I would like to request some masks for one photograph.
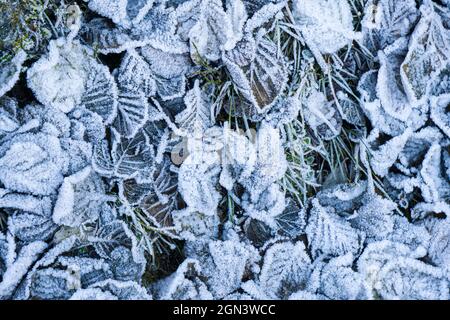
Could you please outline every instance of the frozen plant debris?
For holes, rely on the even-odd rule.
[[[161,299],[252,300],[265,299],[316,300],[450,299],[450,8],[448,0],[137,0],[34,1],[26,9],[21,1],[0,1],[0,242],[0,299],[140,300]]]

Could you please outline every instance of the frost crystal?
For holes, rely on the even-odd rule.
[[[83,5],[49,0],[26,9],[16,1],[0,1],[0,55],[0,299],[143,300],[158,299],[289,300],[430,299],[449,300],[450,242],[450,0],[85,0]]]

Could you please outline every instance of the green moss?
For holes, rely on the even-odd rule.
[[[50,16],[54,17],[54,13],[57,7],[56,0],[51,0],[47,1],[41,0],[0,0],[0,61],[3,62],[9,60],[21,49],[33,54],[38,52],[45,48],[52,35],[52,24]]]

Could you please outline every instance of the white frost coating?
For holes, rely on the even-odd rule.
[[[350,253],[345,255],[331,259],[321,271],[318,290],[324,295],[333,300],[353,300],[366,298],[366,290],[363,279],[363,276],[359,273],[352,270],[352,265],[354,258]]]
[[[400,71],[401,79],[408,97],[410,101],[415,102],[423,101],[426,97],[426,91],[428,84],[433,78],[445,65],[448,60],[448,53],[450,49],[450,32],[444,26],[444,22],[431,1],[427,1],[419,8],[422,16],[411,36],[408,53],[401,67]]]
[[[306,102],[305,119],[307,123],[314,131],[319,136],[327,140],[334,138],[341,132],[342,120],[336,107],[333,102],[327,100],[326,96],[321,92],[317,91],[313,91],[308,98]]]
[[[400,153],[405,145],[407,141],[412,134],[412,130],[407,129],[403,134],[393,138],[381,146],[376,150],[371,151],[371,155],[370,162],[374,171],[381,176],[385,176],[390,168],[398,158]]]
[[[114,23],[119,24],[126,24],[127,20],[126,21],[127,15],[127,8],[128,0],[117,0],[119,1],[111,0],[90,0],[88,4],[90,9],[98,13],[111,19]]]
[[[361,245],[364,235],[352,228],[348,222],[339,217],[333,208],[325,208],[321,206],[317,199],[313,199],[313,208],[312,208],[306,229],[306,234],[309,240],[309,244],[313,257],[316,257],[321,254],[326,254],[336,256],[343,255],[347,253],[357,254],[361,248]]]
[[[431,118],[440,129],[450,138],[450,116],[448,112],[448,107],[450,104],[450,94],[444,94],[437,97],[431,97],[430,116]]]
[[[188,91],[184,97],[184,101],[186,108],[180,113],[175,116],[175,121],[179,126],[182,134],[188,137],[194,137],[198,135],[203,135],[205,130],[212,126],[212,122],[210,116],[210,112],[211,104],[207,100],[199,85],[198,79],[194,84],[194,88]]]
[[[310,259],[306,253],[304,244],[301,241],[294,244],[290,243],[282,243],[276,244],[268,249],[264,257],[264,261],[259,280],[259,285],[264,292],[271,298],[281,298],[285,293],[283,288],[286,283],[291,290],[304,286],[308,278],[310,270]]]
[[[71,112],[74,108],[82,103],[88,108],[95,112],[97,112],[104,118],[105,122],[109,123],[115,115],[116,111],[117,88],[108,70],[105,66],[99,65],[93,56],[94,54],[90,48],[70,39],[60,38],[50,42],[48,49],[48,53],[40,58],[27,72],[27,79],[29,88],[32,89],[36,97],[42,104],[56,108],[66,113]]]
[[[114,200],[115,198],[106,196],[100,180],[92,171],[91,167],[87,167],[73,175],[66,177],[60,187],[58,197],[54,205],[52,218],[55,223],[72,227],[77,227],[83,222],[88,220],[92,221],[98,217],[104,203],[109,200]]]
[[[18,80],[22,70],[22,66],[26,59],[28,55],[21,49],[13,58],[11,61],[0,64],[0,97],[1,97],[10,90],[13,89],[12,88]]]
[[[439,269],[417,260],[405,257],[399,257],[386,263],[380,270],[378,275],[379,279],[375,284],[375,288],[382,297],[386,299],[409,299],[432,300],[448,300],[449,296],[449,287],[446,275]]]
[[[222,6],[222,1],[218,0],[207,0],[202,2],[200,13],[197,23],[192,27],[189,33],[191,48],[194,58],[196,54],[209,60],[214,61],[220,59],[222,50],[232,50],[242,35],[242,28],[246,18],[245,8],[241,2],[237,0],[233,1],[235,11],[231,12],[235,15],[231,16],[230,10],[225,11]],[[233,18],[238,20],[233,22]]]
[[[35,134],[29,133],[18,135],[0,148],[0,180],[9,189],[21,192],[27,192],[39,195],[47,195],[53,193],[62,181],[62,171],[65,165],[64,157],[59,140],[55,137],[39,133]]]
[[[448,58],[450,1],[340,0],[225,0],[86,0],[87,6],[69,6],[53,29],[64,38],[43,40],[49,51],[37,51],[28,72],[28,85],[35,97],[28,95],[21,77],[24,54],[0,65],[0,136],[0,298],[14,299],[152,299],[214,299],[449,299],[449,246],[450,183],[449,118],[450,62]]]
[[[254,168],[251,174],[248,178],[244,177],[239,181],[247,190],[249,192],[251,201],[256,202],[260,195],[270,186],[282,178],[287,168],[287,163],[281,141],[279,129],[273,128],[269,125],[263,122],[257,133],[254,145],[257,153]]]
[[[4,299],[9,299],[14,290],[21,280],[23,276],[25,276],[28,270],[38,257],[44,250],[48,246],[45,242],[37,241],[39,242],[34,242],[22,248],[14,262],[8,266],[4,275],[3,276],[3,280],[0,284],[0,297]]]
[[[52,106],[59,109],[64,112],[70,112],[76,105],[80,103],[84,89],[84,81],[86,74],[82,66],[85,59],[85,54],[82,47],[76,44],[67,43],[62,39],[50,42],[48,55],[43,57],[30,68],[27,74],[28,84],[35,94],[38,100],[45,105]]]
[[[73,294],[69,300],[119,300],[118,298],[109,292],[102,291],[101,289],[97,288],[88,288],[86,289],[80,289],[78,290]]]
[[[205,284],[199,280],[196,276],[202,271],[198,261],[194,259],[186,259],[173,274],[161,280],[155,284],[156,298],[163,300],[190,299],[203,299],[207,300],[213,298],[211,293],[207,289]],[[191,274],[191,277],[187,276]]]
[[[403,56],[408,44],[407,38],[401,38],[383,51],[379,51],[378,55],[380,62],[380,68],[378,72],[377,92],[384,110],[391,116],[402,121],[406,121],[411,113],[412,111],[412,104],[404,92],[403,86],[399,83],[399,79],[400,66],[403,60]]]
[[[353,19],[350,5],[347,0],[296,0],[294,3],[294,9],[293,13],[297,23],[302,31],[302,34],[308,42],[315,46],[322,54],[331,54],[348,45],[358,36],[353,30]]]
[[[178,188],[184,200],[193,211],[198,211],[207,215],[215,215],[220,198],[220,194],[216,189],[216,185],[220,171],[218,154],[211,154],[201,155],[191,154],[183,163],[178,173],[179,184]]]

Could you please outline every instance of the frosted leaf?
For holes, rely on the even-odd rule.
[[[139,21],[135,21],[130,31],[134,38],[141,39],[148,43],[157,44],[163,46],[172,45],[170,41],[178,42],[174,35],[176,30],[176,17],[173,8],[167,8],[163,5],[158,5],[151,8],[151,10],[147,10],[140,14]]]
[[[96,12],[101,15],[111,19],[114,23],[119,24],[125,24],[127,17],[127,6],[128,0],[121,0],[117,1],[107,0],[90,0],[88,5],[90,9]]]
[[[253,219],[247,219],[243,227],[244,232],[246,237],[250,240],[251,244],[257,248],[262,247],[265,243],[271,239],[274,233],[272,228],[271,228],[263,222],[259,220]]]
[[[390,261],[395,261],[402,257],[412,258],[413,259],[423,257],[426,253],[423,247],[413,252],[407,245],[386,240],[377,242],[369,243],[357,261],[357,269],[364,277],[366,283],[371,290],[374,297],[376,297],[377,293],[374,287],[376,283],[380,278],[379,273],[382,268]]]
[[[376,70],[369,70],[361,76],[360,80],[358,84],[357,89],[360,95],[363,102],[368,103],[374,102],[377,98],[377,93],[376,88],[378,75],[378,71]]]
[[[284,2],[280,0],[245,0],[244,3],[246,10],[250,16],[254,15],[256,12],[260,11],[263,7],[269,3],[273,3]]]
[[[185,54],[168,50],[167,51],[153,47],[149,45],[142,48],[140,52],[145,61],[148,63],[152,72],[152,75],[156,82],[158,95],[164,100],[172,99],[183,96],[185,92],[185,75],[191,70],[191,62],[188,56]]]
[[[225,12],[222,5],[222,1],[216,0],[207,0],[202,4],[199,18],[195,25],[191,29],[189,33],[191,48],[191,55],[194,56],[198,55],[212,61],[220,59],[222,50],[231,50],[239,39],[237,36],[242,33],[243,25],[246,19],[245,9],[241,1],[232,1],[232,7]],[[238,21],[233,21],[234,18]]]
[[[353,19],[350,5],[347,0],[296,0],[293,5],[293,14],[297,24],[302,29],[302,35],[322,53],[327,54],[335,53],[340,49],[350,44],[355,36],[353,29]]]
[[[105,138],[106,132],[103,118],[98,114],[94,112],[90,111],[83,107],[79,107],[70,113],[71,121],[71,131],[70,135],[73,139],[80,140],[81,143],[84,140],[92,142],[93,145],[96,145]],[[90,150],[91,155],[93,150]]]
[[[74,280],[75,275],[71,274],[66,270],[59,270],[52,268],[45,269],[39,270],[32,275],[30,291],[31,297],[35,299],[42,299],[46,300],[53,299],[68,299],[72,295],[74,291],[69,284],[70,282]]]
[[[406,122],[401,121],[387,114],[385,110],[382,108],[380,100],[375,100],[374,102],[368,103],[363,103],[363,109],[373,126],[380,130],[382,132],[392,136],[396,136],[402,134],[407,128],[411,128],[413,130],[417,130],[421,128],[428,121],[429,115],[429,110],[428,104],[424,104],[418,107],[413,109],[409,117]]]
[[[184,200],[192,211],[199,211],[199,212],[207,215],[211,215],[215,214],[220,198],[220,194],[216,189],[216,185],[218,182],[218,177],[220,172],[219,159],[217,154],[207,154],[200,156],[194,153],[188,156],[181,166],[178,173],[178,189]]]
[[[438,127],[450,138],[450,94],[444,94],[437,97],[431,97],[430,116],[431,118]]]
[[[151,76],[151,71],[150,67],[146,61],[134,50],[128,50],[121,62],[120,68],[118,72],[118,81],[121,87],[127,90],[138,93],[139,92],[143,92],[146,97],[149,97],[154,95],[156,91],[156,84],[155,80]]]
[[[127,202],[131,205],[139,205],[143,200],[147,196],[153,192],[153,188],[152,183],[145,183],[139,184],[133,179],[129,179],[127,180],[123,180],[118,183],[119,192],[119,196],[123,202]]]
[[[62,173],[64,166],[64,157],[59,140],[55,137],[39,133],[34,134],[30,133],[17,135],[0,147],[0,181],[9,189],[20,192],[32,193],[38,195],[47,195],[55,192],[61,183],[63,178]]]
[[[42,241],[47,240],[53,235],[57,228],[57,225],[51,220],[51,212],[52,204],[51,199],[46,197],[42,198],[29,195],[9,193],[0,197],[0,207],[7,208],[14,210],[8,221],[8,227],[20,241],[29,242],[40,240]]]
[[[393,202],[378,195],[374,194],[364,196],[362,201],[363,205],[354,212],[354,216],[349,219],[352,226],[364,232],[370,238],[382,239],[392,232],[394,227],[394,223],[391,215],[398,206]]]
[[[342,108],[343,115],[342,116],[345,121],[356,126],[365,126],[365,120],[361,110],[357,103],[350,99],[346,93],[339,91],[336,95]]]
[[[86,72],[84,69],[84,65],[87,55],[86,48],[77,43],[68,43],[62,39],[50,41],[47,55],[42,56],[27,72],[28,87],[33,90],[36,97],[42,104],[54,107],[64,112],[69,112],[77,105],[81,103],[83,92],[84,94],[84,83],[86,76]]]
[[[131,251],[123,246],[118,246],[112,251],[110,255],[111,263],[111,270],[117,280],[126,281],[139,281],[141,278],[145,270],[145,265],[146,263],[143,256],[138,257],[140,261],[136,261]]]
[[[85,90],[82,96],[81,102],[87,109],[96,113],[102,117],[105,125],[110,124],[117,114],[117,108],[118,90],[114,79],[110,73],[107,67],[94,62],[92,62],[85,82]]]
[[[449,296],[448,280],[442,270],[417,260],[405,257],[397,257],[397,259],[387,262],[378,273],[379,279],[375,284],[375,288],[382,298],[387,299],[418,300],[447,300]]]
[[[364,293],[363,276],[360,274],[352,270],[353,258],[352,254],[346,254],[346,255],[331,259],[323,268],[321,271],[320,280],[319,292],[331,299],[338,300],[352,300],[365,298]]]
[[[230,38],[224,47],[225,51],[226,49],[234,47],[238,40],[242,39],[243,35],[243,28],[247,20],[247,12],[245,6],[245,1],[239,0],[230,0],[226,2],[227,15],[231,21],[233,36],[232,41]]]
[[[17,101],[11,98],[5,96],[0,98],[0,138],[4,134],[12,132],[16,130],[20,126],[20,122],[17,118],[17,112],[18,106]]]
[[[137,283],[132,281],[120,281],[109,279],[104,281],[97,283],[90,287],[94,289],[99,289],[103,291],[103,292],[107,292],[116,297],[120,300],[151,300],[152,298],[145,288],[144,288]]]
[[[285,195],[280,186],[276,184],[272,184],[268,189],[261,193],[258,199],[253,202],[249,202],[248,195],[242,196],[242,207],[245,211],[245,214],[254,219],[259,220],[263,222],[274,229],[278,229],[277,223],[275,219],[282,214],[286,206]]]
[[[322,254],[326,255],[339,256],[351,253],[355,255],[360,251],[362,243],[364,239],[364,235],[351,227],[350,223],[349,223],[338,216],[334,209],[329,207],[325,208],[320,205],[317,199],[312,200],[312,206],[306,229],[306,234],[308,238],[309,246],[313,257],[316,257]]]
[[[365,192],[371,194],[367,187],[368,185],[366,181],[361,181],[354,184],[339,184],[334,187],[320,191],[316,196],[322,206],[326,207],[330,207],[334,208],[337,213],[341,216],[349,215],[359,208],[359,207],[365,203],[363,201]]]
[[[259,279],[259,285],[264,292],[271,298],[287,298],[293,293],[305,288],[310,272],[311,262],[306,252],[304,244],[300,242],[293,244],[289,242],[275,244],[265,252],[264,260]]]
[[[412,130],[407,129],[403,134],[395,137],[379,147],[377,150],[371,150],[370,162],[373,169],[375,173],[381,176],[385,176],[388,172],[389,168],[393,165],[398,158],[403,148],[412,134]]]
[[[437,128],[429,126],[411,135],[406,143],[403,147],[400,153],[399,158],[400,163],[406,168],[413,169],[411,168],[416,167],[421,162],[433,143],[438,143],[443,137],[439,130]]]
[[[287,198],[285,207],[282,213],[278,215],[275,219],[278,229],[279,234],[293,238],[297,237],[304,233],[304,229],[306,225],[306,214],[304,208],[300,209],[298,205],[291,198]]]
[[[336,137],[340,133],[342,125],[342,119],[337,109],[332,101],[328,101],[325,95],[318,91],[313,91],[306,101],[305,119],[310,128],[320,137],[327,140],[330,140]]]
[[[121,0],[117,1],[105,0],[89,0],[89,9],[90,9],[105,17],[109,18],[115,23],[121,26],[128,28],[133,25],[139,24],[144,17],[149,11],[153,6],[154,0]]]
[[[177,33],[183,41],[188,41],[190,32],[193,27],[198,21],[202,10],[203,0],[182,0],[180,1],[176,0],[172,2],[171,0],[172,4],[177,4],[175,11],[176,18],[177,22]],[[172,6],[175,7],[175,5]]]
[[[328,300],[327,297],[319,294],[315,294],[308,291],[305,291],[301,290],[294,293],[288,297],[288,300],[306,300],[310,301],[321,300]]]
[[[363,24],[365,28],[366,37],[365,41],[369,44],[376,50],[384,48],[399,38],[408,36],[412,30],[419,16],[419,12],[416,6],[416,2],[413,0],[400,1],[390,0],[380,0],[376,1],[369,1],[366,6]]]
[[[168,79],[158,75],[155,75],[154,78],[157,85],[157,92],[160,97],[164,100],[168,100],[177,98],[182,97],[185,93],[186,79],[184,75]]]
[[[424,158],[420,172],[420,174],[423,180],[423,183],[420,188],[421,188],[423,198],[428,202],[437,202],[442,199],[448,199],[450,196],[450,183],[443,173],[441,169],[442,151],[441,153],[442,148],[438,143],[434,143],[430,148]]]
[[[11,90],[19,78],[20,74],[22,70],[22,66],[25,61],[27,57],[26,53],[21,49],[12,59],[11,61],[0,62],[0,97],[1,97],[10,90]]]
[[[117,96],[117,91],[115,83],[107,67],[101,65],[94,59],[92,50],[78,42],[67,39],[61,38],[50,42],[47,55],[42,56],[27,72],[28,85],[33,91],[36,97],[42,104],[56,108],[66,113],[74,109],[78,105],[83,104],[89,109],[100,114],[106,123],[110,123],[114,117],[116,112]]]
[[[53,209],[53,219],[57,224],[72,227],[76,227],[86,221],[95,221],[98,217],[101,208],[105,201],[110,200],[105,194],[103,183],[99,177],[94,173],[90,167],[87,167],[73,175],[66,177],[61,185],[58,196]]]
[[[239,288],[245,271],[250,258],[251,251],[243,244],[229,240],[227,241],[213,241],[196,244],[195,253],[188,256],[198,258],[201,269],[201,275],[206,278],[205,283],[215,298],[222,298]]]
[[[146,98],[142,92],[124,91],[120,91],[118,99],[118,111],[117,116],[113,123],[114,127],[122,137],[131,138],[144,126],[148,119],[149,113],[149,105]]]
[[[405,217],[395,216],[394,221],[394,225],[393,230],[386,239],[399,243],[404,243],[413,250],[415,250],[418,248],[428,248],[430,241],[430,235],[426,228],[422,226],[413,224],[408,221]]]
[[[270,29],[271,24],[274,20],[279,19],[279,13],[288,3],[284,0],[271,0],[265,1],[262,4],[261,1],[256,0],[260,4],[254,3],[258,6],[253,8],[258,10],[254,12],[248,12],[251,17],[247,21],[244,27],[244,32],[246,33],[253,34],[258,32],[258,30]],[[246,5],[249,6],[249,1],[245,1]],[[255,2],[255,0],[249,0],[252,2]]]
[[[187,108],[175,116],[175,121],[179,126],[183,134],[190,137],[201,134],[213,124],[210,117],[210,109],[211,107],[205,95],[200,88],[198,79],[196,80],[193,88],[187,92],[184,98],[184,102]]]
[[[137,45],[142,45],[141,41],[133,41],[130,35],[129,36],[123,28],[114,28],[113,24],[107,19],[99,18],[95,18],[83,25],[80,31],[80,34],[87,43],[88,43],[93,47],[97,47],[100,53],[106,54],[113,53],[119,53]]]
[[[109,266],[107,262],[102,259],[89,258],[85,257],[81,257],[77,256],[73,257],[60,256],[57,260],[56,264],[64,269],[70,273],[74,273],[74,275],[80,279],[77,282],[72,284],[73,287],[80,287],[78,286],[86,287],[99,281],[105,280],[113,276]]]
[[[72,174],[76,172],[81,170],[90,164],[92,155],[92,145],[82,140],[76,140],[68,138],[59,139],[62,147],[62,148],[66,154],[70,155],[67,166],[69,167],[65,170],[64,174]]]
[[[252,202],[256,202],[262,192],[275,182],[279,180],[284,176],[287,167],[287,163],[280,137],[279,130],[271,127],[263,122],[257,133],[255,145],[257,152],[257,159],[252,173],[249,178],[244,178],[239,181],[247,190],[250,193]]]
[[[142,183],[151,181],[151,176],[153,172],[154,152],[152,147],[148,145],[150,139],[142,129],[131,139],[120,138],[117,133],[113,130],[112,147],[110,150],[105,141],[94,148],[93,161],[93,167],[95,171],[104,176],[113,177],[119,177],[125,179],[130,179],[134,178],[138,182]]]
[[[15,245],[10,237],[8,240],[8,244],[4,243],[5,246],[9,246],[9,248],[3,248],[11,252],[13,256],[6,256],[6,261],[5,269],[3,272],[0,283],[0,299],[11,299],[14,292],[19,285],[23,277],[24,277],[43,251],[47,248],[47,243],[39,241],[33,242],[21,248],[17,255],[15,253]],[[12,258],[12,261],[7,258]],[[4,259],[1,255],[0,258]],[[1,243],[1,237],[0,239],[0,245]]]
[[[141,20],[144,16],[153,6],[155,1],[153,0],[128,0],[127,2],[127,6],[126,8],[129,19],[136,23],[137,22]]]
[[[240,92],[256,109],[258,113],[262,113],[271,108],[285,88],[288,80],[286,66],[284,59],[274,42],[262,37],[255,40],[251,36],[247,36],[237,44],[233,50],[227,51],[223,54],[222,59],[228,70],[235,86]]]
[[[273,127],[277,127],[281,128],[282,126],[291,122],[296,119],[300,111],[301,107],[301,103],[299,97],[295,96],[285,98],[281,100],[276,104],[273,107],[266,115],[264,119],[267,122]]]
[[[431,203],[420,202],[413,207],[411,211],[411,219],[414,221],[428,218],[431,216],[433,216],[441,214],[445,214],[446,216],[450,215],[450,207],[447,203],[443,202]]]
[[[383,51],[379,51],[380,68],[378,73],[377,92],[383,108],[386,113],[395,118],[402,121],[406,121],[412,110],[412,106],[406,94],[401,81],[400,74],[400,69],[408,47],[408,42],[406,38],[401,38]]]
[[[390,116],[387,113],[383,108],[380,101],[376,90],[378,82],[378,71],[372,70],[362,75],[361,79],[358,84],[358,90],[362,98],[361,107],[368,118],[374,127],[387,134],[394,136],[401,134],[405,130],[407,126],[404,122]],[[417,128],[423,125],[428,118],[428,114],[424,114],[423,119],[424,117],[423,123],[415,123],[410,125],[413,127],[417,126]]]
[[[420,7],[422,15],[411,37],[408,53],[401,67],[401,75],[404,86],[409,99],[413,102],[419,101],[424,97],[429,81],[432,80],[433,73],[442,69],[448,59],[447,53],[450,48],[450,31],[444,28],[441,16],[435,11],[431,2],[428,2]]]
[[[450,230],[449,226],[448,219],[443,221],[441,220],[434,222],[430,229],[431,238],[430,241],[430,245],[428,249],[428,254],[434,264],[448,270],[450,265]]]
[[[52,127],[54,128],[53,132],[48,132],[48,134],[56,136],[65,137],[69,137],[71,130],[71,125],[70,120],[66,114],[58,109],[52,107],[35,104],[31,104],[26,106],[22,109],[20,114],[22,122],[37,121],[41,127],[41,131],[44,131],[45,127],[49,128]]]
[[[118,300],[118,298],[108,291],[102,291],[101,289],[95,288],[88,288],[86,289],[79,289],[68,299],[71,300],[78,300],[76,301],[83,300]]]
[[[176,190],[177,179],[175,174],[170,171],[170,160],[165,156],[162,163],[157,164],[151,183],[138,183],[134,180],[127,180],[119,182],[119,196],[122,201],[129,203],[132,205],[140,205],[140,207],[149,213],[156,213],[160,210],[164,211],[172,207],[172,202],[177,195]],[[159,217],[154,217],[159,221]]]
[[[101,227],[94,236],[89,239],[93,245],[96,251],[99,256],[106,259],[111,258],[112,253],[117,247],[121,246],[131,248],[133,247],[133,241],[131,236],[131,232],[125,224],[121,221],[115,221]]]
[[[447,63],[433,78],[429,83],[428,85],[427,92],[428,95],[438,97],[436,96],[444,95],[450,92],[450,62],[447,62]]]
[[[217,214],[212,215],[208,215],[197,212],[192,212],[189,208],[183,210],[173,211],[171,214],[175,230],[184,240],[193,241],[197,239],[207,238],[212,239],[218,237],[219,218]]]
[[[198,277],[201,269],[198,261],[194,259],[186,259],[173,274],[157,282],[154,286],[156,297],[161,300],[212,300],[213,296],[208,290],[205,284]]]
[[[239,180],[244,180],[251,174],[254,169],[257,158],[257,152],[254,144],[245,136],[236,131],[230,129],[228,124],[225,124],[223,130],[223,141],[224,147],[221,151],[222,170],[220,178],[220,184],[228,190],[232,189],[235,182]]]

